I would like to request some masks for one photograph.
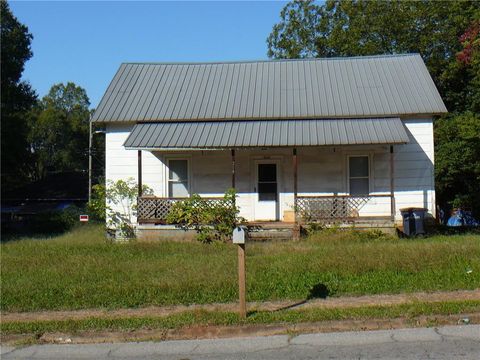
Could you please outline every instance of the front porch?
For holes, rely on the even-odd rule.
[[[359,146],[258,149],[242,149],[171,151],[155,151],[151,152],[163,167],[162,196],[145,196],[140,193],[138,198],[137,221],[141,229],[171,229],[166,220],[172,205],[195,193],[203,197],[202,206],[219,204],[226,189],[233,188],[237,191],[236,205],[240,208],[240,215],[248,221],[250,228],[259,230],[276,228],[283,234],[298,232],[301,227],[311,223],[336,224],[359,227],[379,226],[393,228],[395,214],[394,175],[392,146],[367,145]],[[360,169],[354,168],[357,159],[363,159],[366,171],[363,178],[350,173]],[[139,192],[144,178],[142,163],[142,151],[138,151],[138,168]],[[359,186],[359,179],[363,181],[364,191]],[[351,194],[355,191],[366,192],[362,194]]]

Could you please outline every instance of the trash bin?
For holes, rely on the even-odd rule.
[[[424,235],[425,233],[425,224],[424,226],[425,214],[427,210],[428,209],[420,208],[414,208],[413,207],[412,212],[414,218],[415,228],[415,234],[413,235]]]
[[[401,214],[403,221],[403,233],[407,236],[413,236],[413,235],[415,231],[415,221],[413,217],[413,215],[409,208],[405,209],[400,209]]]
[[[425,214],[428,209],[420,208],[415,208],[406,208],[400,209],[401,214],[403,221],[403,231],[405,235],[410,236],[422,235],[425,234],[425,228],[424,224]]]

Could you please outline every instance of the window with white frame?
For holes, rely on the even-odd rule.
[[[189,168],[187,159],[168,159],[168,197],[176,198],[177,197],[189,197],[189,179],[188,168]]]
[[[349,156],[348,160],[349,172],[349,192],[351,196],[360,195],[369,195],[369,185],[370,181],[369,176],[369,156]]]

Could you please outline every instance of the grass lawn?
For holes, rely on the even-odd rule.
[[[26,311],[64,309],[137,307],[152,305],[230,302],[237,300],[236,246],[230,244],[211,244],[169,242],[147,243],[111,243],[106,241],[101,227],[89,225],[52,239],[21,239],[1,244],[1,311]],[[298,242],[247,244],[247,300],[252,301],[307,298],[312,287],[319,284],[326,285],[331,296],[465,289],[480,288],[480,235],[437,236],[415,240],[384,237],[376,238],[350,232],[339,233],[324,232]]]

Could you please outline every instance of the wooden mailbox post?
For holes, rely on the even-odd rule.
[[[239,314],[241,318],[246,319],[246,282],[245,259],[245,241],[246,235],[244,227],[236,227],[233,232],[232,240],[234,244],[238,244],[238,274],[239,278],[238,282],[239,286]]]

